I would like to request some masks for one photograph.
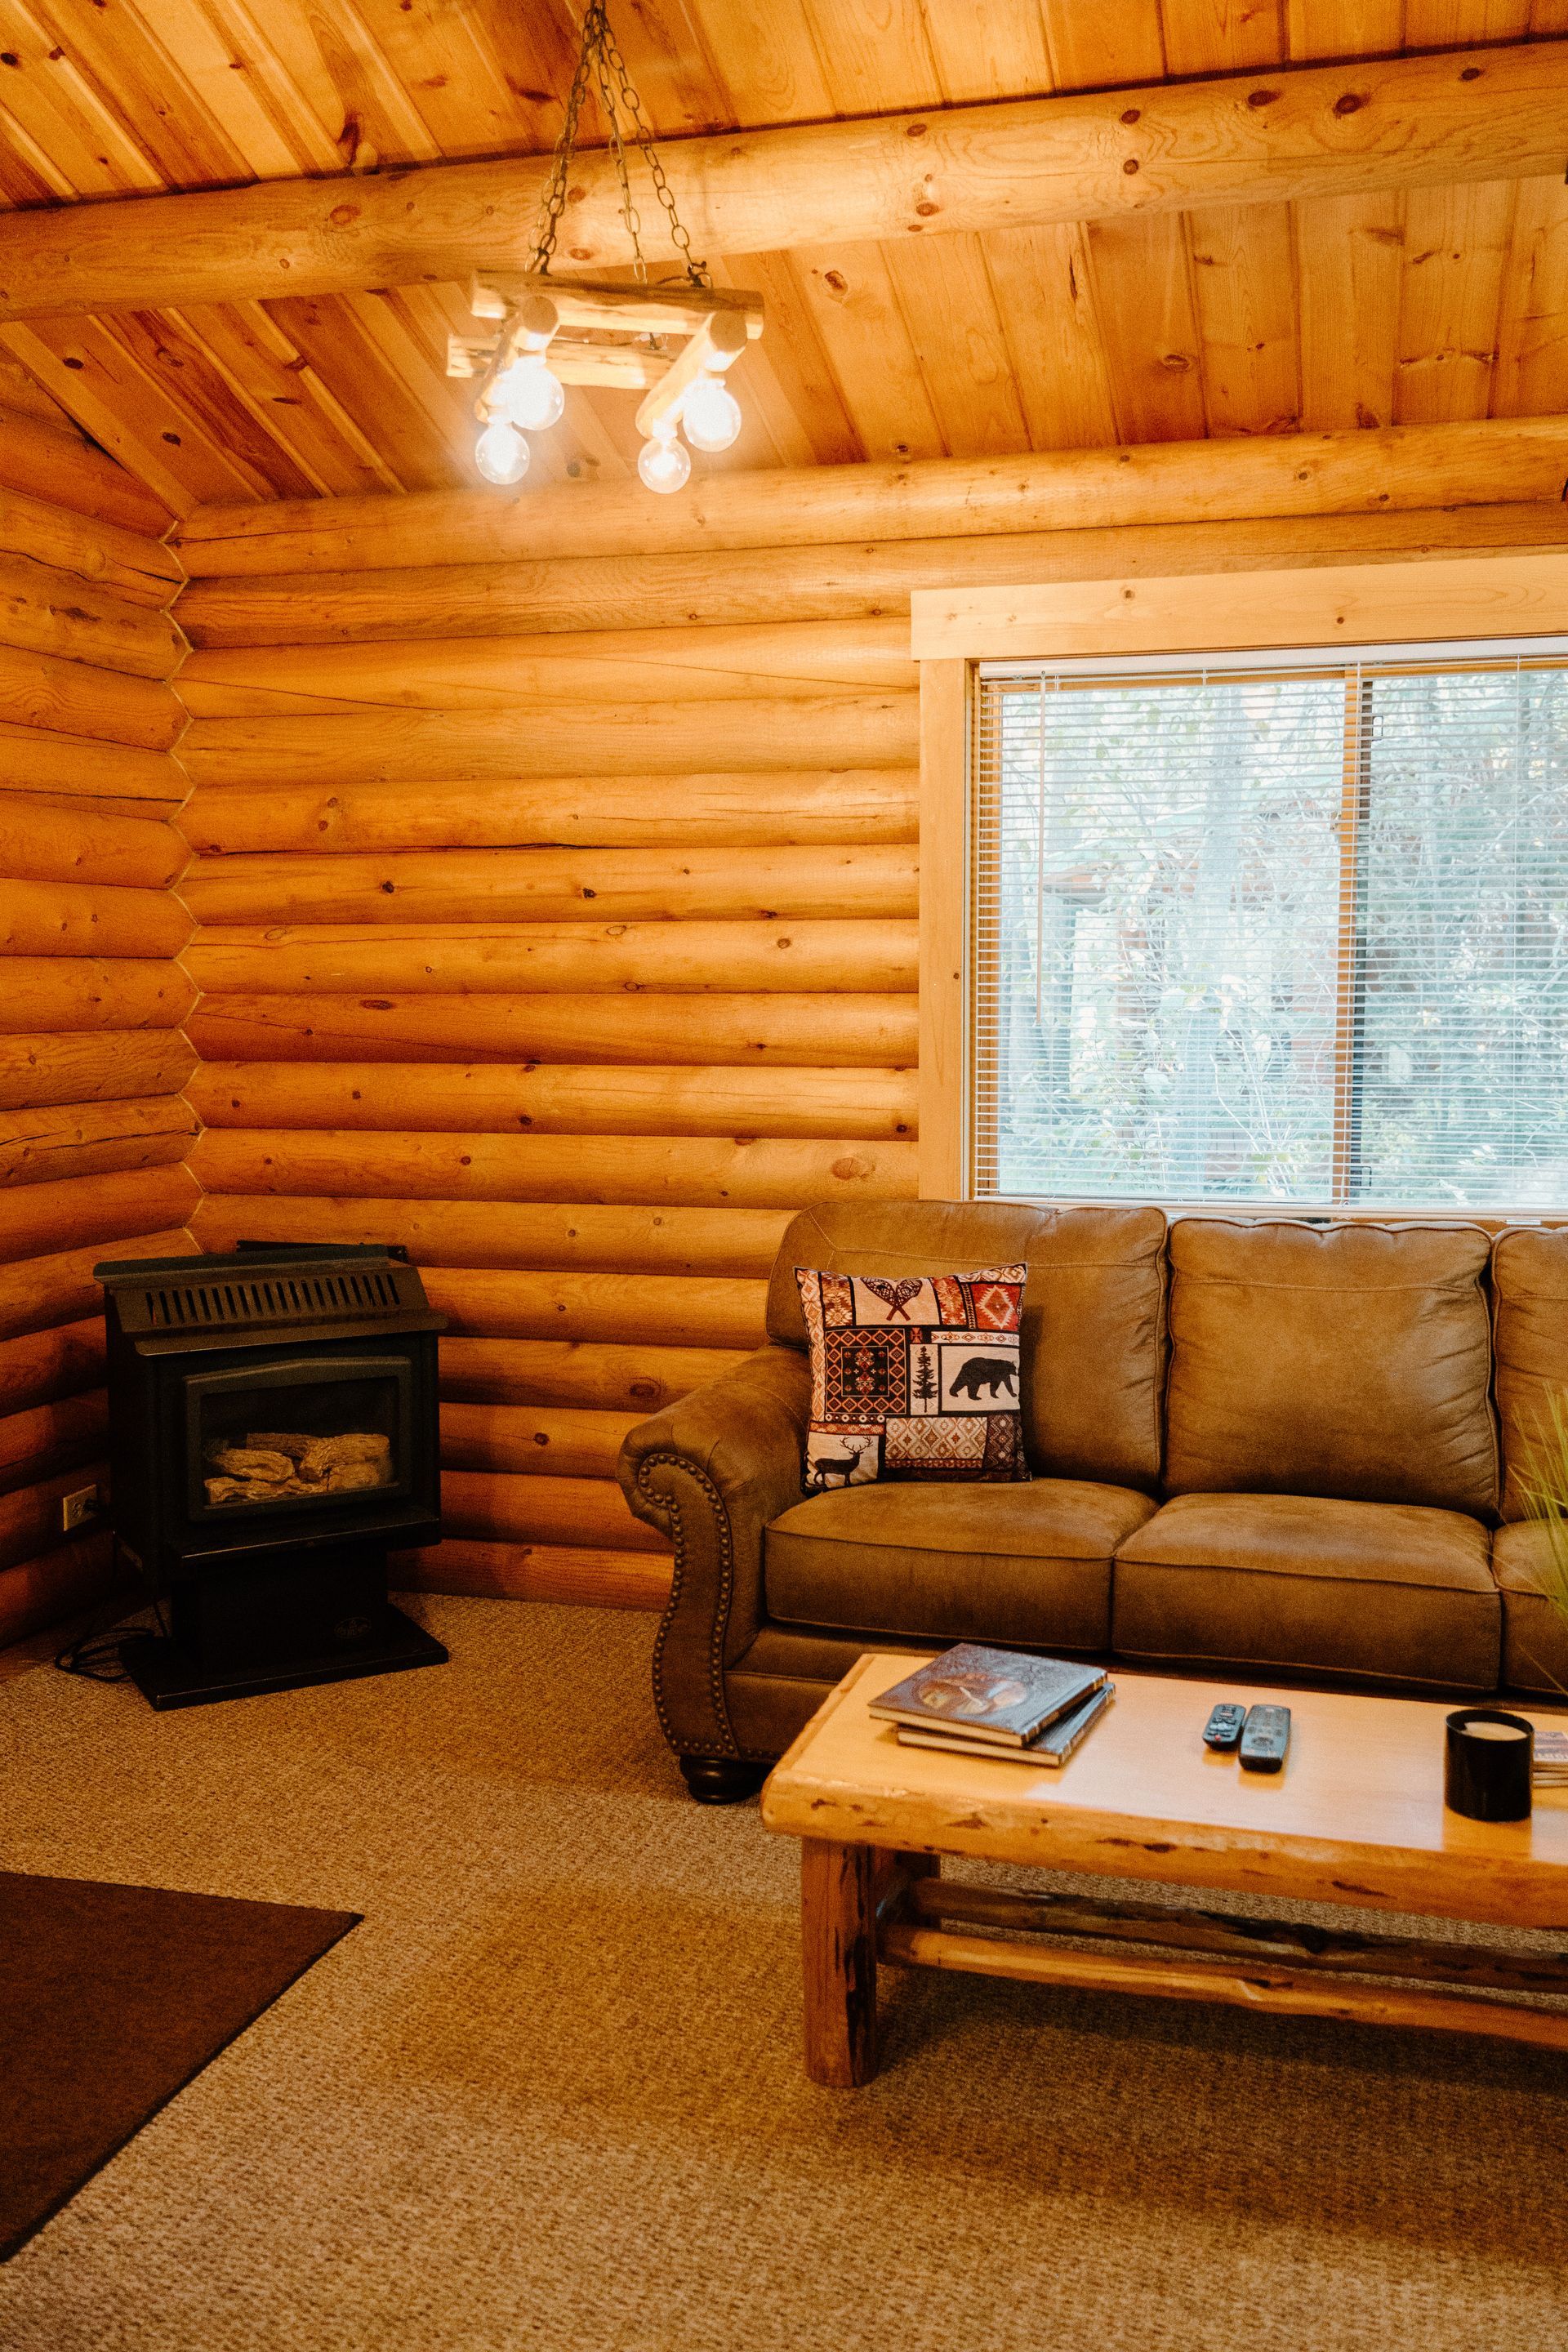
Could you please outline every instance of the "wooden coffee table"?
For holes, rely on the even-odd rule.
[[[1442,1795],[1447,1704],[1214,1684],[1119,1672],[1114,1705],[1061,1770],[902,1747],[867,1705],[918,1663],[909,1654],[868,1654],[847,1675],[770,1776],[761,1800],[766,1827],[801,1839],[806,2072],[818,2084],[857,2087],[876,2074],[877,1961],[1301,2014],[1476,2033],[1568,2049],[1568,2011],[1526,2006],[1510,1994],[1568,1994],[1568,1954],[1521,1955],[1483,1946],[1347,1933],[1184,1906],[996,1890],[941,1876],[944,1854],[1194,1888],[1397,1911],[1568,1934],[1568,1790],[1537,1790],[1531,1821],[1482,1825],[1446,1811]],[[1218,1699],[1277,1700],[1293,1710],[1291,1750],[1279,1776],[1253,1775],[1202,1747],[1201,1730]]]

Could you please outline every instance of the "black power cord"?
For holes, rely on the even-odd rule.
[[[62,1672],[103,1684],[125,1683],[131,1679],[122,1656],[127,1646],[168,1635],[161,1601],[151,1592],[142,1607],[152,1606],[156,1622],[152,1627],[123,1617],[105,1627],[100,1624],[81,1634],[57,1653],[54,1664]],[[113,1548],[116,1560],[126,1558],[117,1538]]]

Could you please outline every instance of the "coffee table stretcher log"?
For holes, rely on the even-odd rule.
[[[802,1922],[806,2074],[819,2084],[857,2088],[876,2074],[878,1961],[1299,2015],[1479,2034],[1568,2051],[1568,2009],[1529,2006],[1518,1995],[1568,1995],[1568,1951],[1521,1953],[1486,1945],[1336,1930],[1184,1905],[971,1885],[940,1875],[944,1854],[1191,1886],[1568,1933],[1568,1791],[1538,1791],[1531,1822],[1482,1825],[1445,1811],[1442,1796],[1444,1703],[1217,1686],[1152,1675],[1121,1676],[1114,1706],[1062,1770],[903,1748],[867,1706],[916,1663],[909,1654],[868,1654],[856,1664],[771,1775],[762,1799],[766,1826],[802,1839]],[[1218,1697],[1289,1704],[1294,1716],[1291,1753],[1281,1776],[1254,1776],[1202,1748],[1201,1727]]]

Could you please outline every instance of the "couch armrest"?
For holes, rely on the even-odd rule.
[[[772,1344],[718,1381],[696,1391],[626,1434],[616,1472],[633,1514],[668,1535],[675,1547],[674,1584],[654,1650],[654,1690],[661,1728],[677,1753],[737,1758],[748,1755],[732,1734],[724,1687],[724,1671],[749,1647],[763,1614],[763,1533],[769,1522],[802,1496],[802,1459],[810,1406],[810,1367],[805,1353]]]

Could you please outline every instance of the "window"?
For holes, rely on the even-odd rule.
[[[972,824],[971,1139],[974,1189],[983,1194],[1525,1212],[1568,1210],[1568,667],[1537,648],[1408,648],[1395,660],[1238,658],[1196,669],[1189,657],[1118,676],[1092,667],[983,670],[975,716]]]

